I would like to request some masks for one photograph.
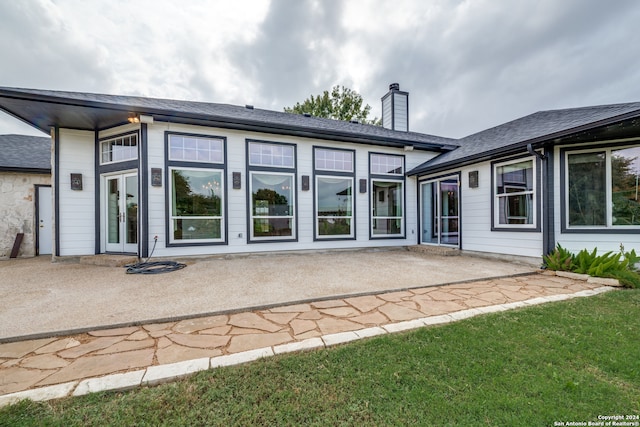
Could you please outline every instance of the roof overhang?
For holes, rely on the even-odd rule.
[[[419,176],[430,175],[474,164],[528,151],[528,146],[532,149],[548,148],[555,145],[567,145],[582,144],[640,137],[640,109],[626,114],[576,127],[531,139],[504,146],[496,149],[483,152],[477,154],[431,166],[426,163],[415,168],[407,173],[408,176]]]
[[[127,124],[131,116],[140,114],[153,116],[154,122],[168,122],[251,131],[338,141],[377,145],[400,148],[413,147],[413,149],[440,152],[446,152],[458,148],[452,143],[428,142],[403,138],[394,138],[332,130],[326,130],[310,127],[226,117],[207,114],[197,114],[185,112],[108,103],[30,93],[3,87],[0,91],[0,109],[12,116],[48,134],[54,127],[93,131],[99,131]]]

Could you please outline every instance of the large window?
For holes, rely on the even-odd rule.
[[[394,182],[373,180],[371,192],[372,194],[372,233],[373,237],[382,236],[386,236],[403,235],[403,230],[404,219],[403,212],[403,182]]]
[[[224,236],[223,209],[223,192],[224,186],[222,170],[216,170],[177,168],[170,168],[171,186],[171,241],[206,242],[222,241]]]
[[[170,246],[220,244],[226,242],[225,221],[225,174],[225,137],[220,137],[166,132],[168,221],[167,228]]]
[[[640,145],[635,147],[599,149],[590,151],[574,152],[566,152],[565,162],[566,180],[565,184],[566,198],[566,225],[570,228],[615,228],[636,227],[640,226],[640,206],[638,194],[638,178],[640,171]]]
[[[342,150],[322,148],[314,148],[315,186],[315,198],[316,239],[339,239],[355,237],[353,217],[354,207],[353,187],[354,183],[354,152],[350,150]]]
[[[518,160],[507,163],[493,164],[495,186],[494,191],[494,228],[531,228],[536,226],[535,167],[535,161],[531,160]]]
[[[138,143],[137,134],[134,133],[107,139],[100,142],[101,158],[101,164],[106,164],[131,160],[136,160],[138,157]]]
[[[371,196],[371,238],[390,237],[404,237],[404,156],[377,154],[371,153],[370,158]]]
[[[295,167],[295,146],[288,144],[269,143],[257,141],[247,141],[248,150],[247,150],[249,170],[250,215],[249,237],[251,241],[292,240],[296,238],[296,221],[295,217],[296,207],[295,188],[296,176],[293,171]]]

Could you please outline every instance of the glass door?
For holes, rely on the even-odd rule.
[[[136,173],[126,173],[105,177],[105,190],[106,197],[105,206],[106,210],[105,214],[106,248],[106,252],[116,252],[137,253],[138,217],[138,178]]]
[[[459,220],[459,183],[457,176],[421,183],[421,222],[422,228],[421,239],[421,243],[453,246],[458,247],[460,239]]]

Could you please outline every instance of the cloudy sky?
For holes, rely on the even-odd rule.
[[[410,93],[410,130],[443,136],[461,137],[540,110],[640,101],[640,2],[633,0],[475,0],[242,0],[226,1],[170,0],[0,0],[0,86],[159,97],[254,106],[278,111],[339,84],[358,91],[378,118],[381,114],[380,99],[393,81]],[[40,133],[4,113],[0,113],[0,133]]]

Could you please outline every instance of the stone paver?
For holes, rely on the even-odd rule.
[[[250,313],[244,313],[234,314],[230,316],[228,323],[231,325],[239,327],[246,328],[256,329],[268,332],[275,332],[281,330],[282,326],[278,325],[259,316],[258,314],[249,312]]]
[[[64,382],[107,374],[130,369],[151,366],[154,353],[154,349],[146,349],[115,354],[92,356],[77,359],[69,365],[63,368],[39,382],[38,385],[50,385]]]
[[[234,365],[277,354],[317,349],[379,335],[446,323],[477,315],[582,296],[589,296],[612,289],[597,281],[593,283],[571,277],[558,277],[547,273],[430,287],[276,307],[248,312],[210,316],[179,321],[101,330],[65,337],[21,341],[0,345],[0,406],[25,398],[39,400],[70,395],[79,395],[102,390],[125,389],[144,384],[156,384],[211,367]]]
[[[5,358],[18,358],[22,357],[55,340],[55,338],[49,338],[45,339],[13,342],[13,343],[0,344],[0,357]]]
[[[262,334],[251,334],[232,337],[228,348],[229,352],[234,353],[250,350],[255,348],[268,347],[288,342],[293,339],[289,333],[283,332],[278,333]]]
[[[370,311],[374,310],[385,303],[385,302],[375,296],[371,295],[372,296],[366,296],[349,298],[344,301],[351,305],[363,313],[366,313]]]

